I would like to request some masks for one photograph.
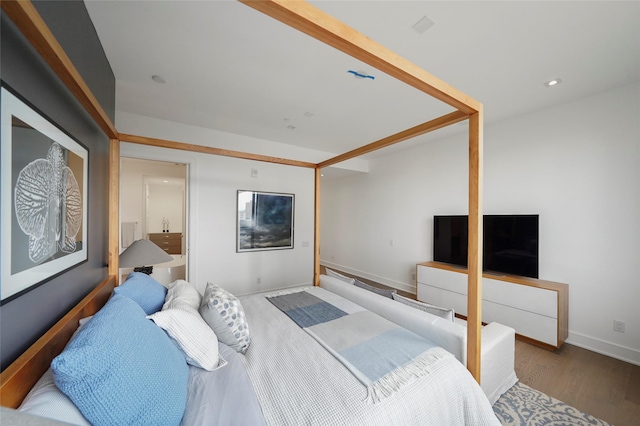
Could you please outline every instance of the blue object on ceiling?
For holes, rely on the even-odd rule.
[[[359,72],[351,70],[349,70],[348,73],[350,73],[354,75],[355,77],[360,78],[364,78],[375,79],[375,77],[371,75],[363,74]]]

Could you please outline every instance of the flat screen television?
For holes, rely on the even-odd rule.
[[[538,247],[539,215],[483,215],[483,271],[490,273],[500,273],[538,278]],[[468,258],[468,217],[461,215],[434,216],[434,230],[433,249],[434,261],[443,262],[466,267]]]

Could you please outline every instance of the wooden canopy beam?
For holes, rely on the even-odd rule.
[[[128,134],[119,134],[121,142],[127,142],[158,147],[210,154],[272,163],[309,168],[317,168],[315,163],[287,159],[243,152],[223,149],[200,145],[147,137]]]
[[[190,144],[118,134],[115,127],[71,61],[29,0],[1,1],[1,7],[111,141],[111,174],[119,170],[114,165],[120,137],[128,138],[130,142],[295,166],[315,168],[316,223],[315,224],[316,241],[319,241],[319,169],[465,119],[469,116],[469,285],[467,367],[478,382],[480,381],[481,265],[482,220],[482,104],[415,65],[304,1],[287,1],[287,0],[238,0],[251,7],[318,40],[343,52],[455,108],[457,111],[318,164],[238,152]],[[113,199],[116,190],[113,186],[110,188],[109,238],[110,274],[117,266],[114,253],[117,253],[118,201]],[[319,242],[315,246],[314,282],[319,274]],[[440,125],[434,126],[439,119]]]
[[[459,111],[455,111],[448,114],[384,138],[348,152],[319,163],[318,167],[322,168],[348,160],[409,139],[447,126],[464,120],[469,117],[466,113]]]
[[[19,1],[1,1],[2,9],[13,22],[61,80],[109,138],[115,140],[118,136],[118,132],[100,104],[91,91],[88,86],[31,2],[23,0]]]
[[[303,1],[277,0],[238,0],[246,5],[263,13],[353,57],[376,68],[385,73],[451,106],[468,114],[478,111],[481,107],[480,103],[424,70],[312,5]]]

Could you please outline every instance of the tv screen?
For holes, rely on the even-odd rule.
[[[433,251],[434,261],[442,262],[466,267],[468,259],[468,220],[467,216],[434,216],[434,246]]]
[[[538,278],[538,235],[539,215],[484,215],[483,220],[483,270],[487,272],[501,273]],[[434,216],[434,260],[466,267],[468,254],[468,221],[467,216]]]

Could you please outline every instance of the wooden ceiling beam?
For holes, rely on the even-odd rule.
[[[120,142],[127,142],[158,147],[210,154],[271,163],[309,168],[315,168],[318,166],[315,163],[307,162],[249,153],[206,146],[154,138],[147,137],[128,134],[119,134]]]
[[[465,112],[458,111],[453,112],[403,131],[337,156],[317,164],[319,168],[327,167],[377,150],[406,140],[462,121],[469,117]]]
[[[277,0],[238,0],[246,5],[263,13],[363,62],[368,64],[389,75],[469,115],[481,109],[481,104],[472,98],[419,67],[310,4],[303,1]]]
[[[30,43],[34,47],[55,73],[92,117],[98,125],[110,139],[116,139],[118,135],[116,128],[88,86],[31,2],[27,1],[2,1],[1,5],[3,10],[19,29]]]

